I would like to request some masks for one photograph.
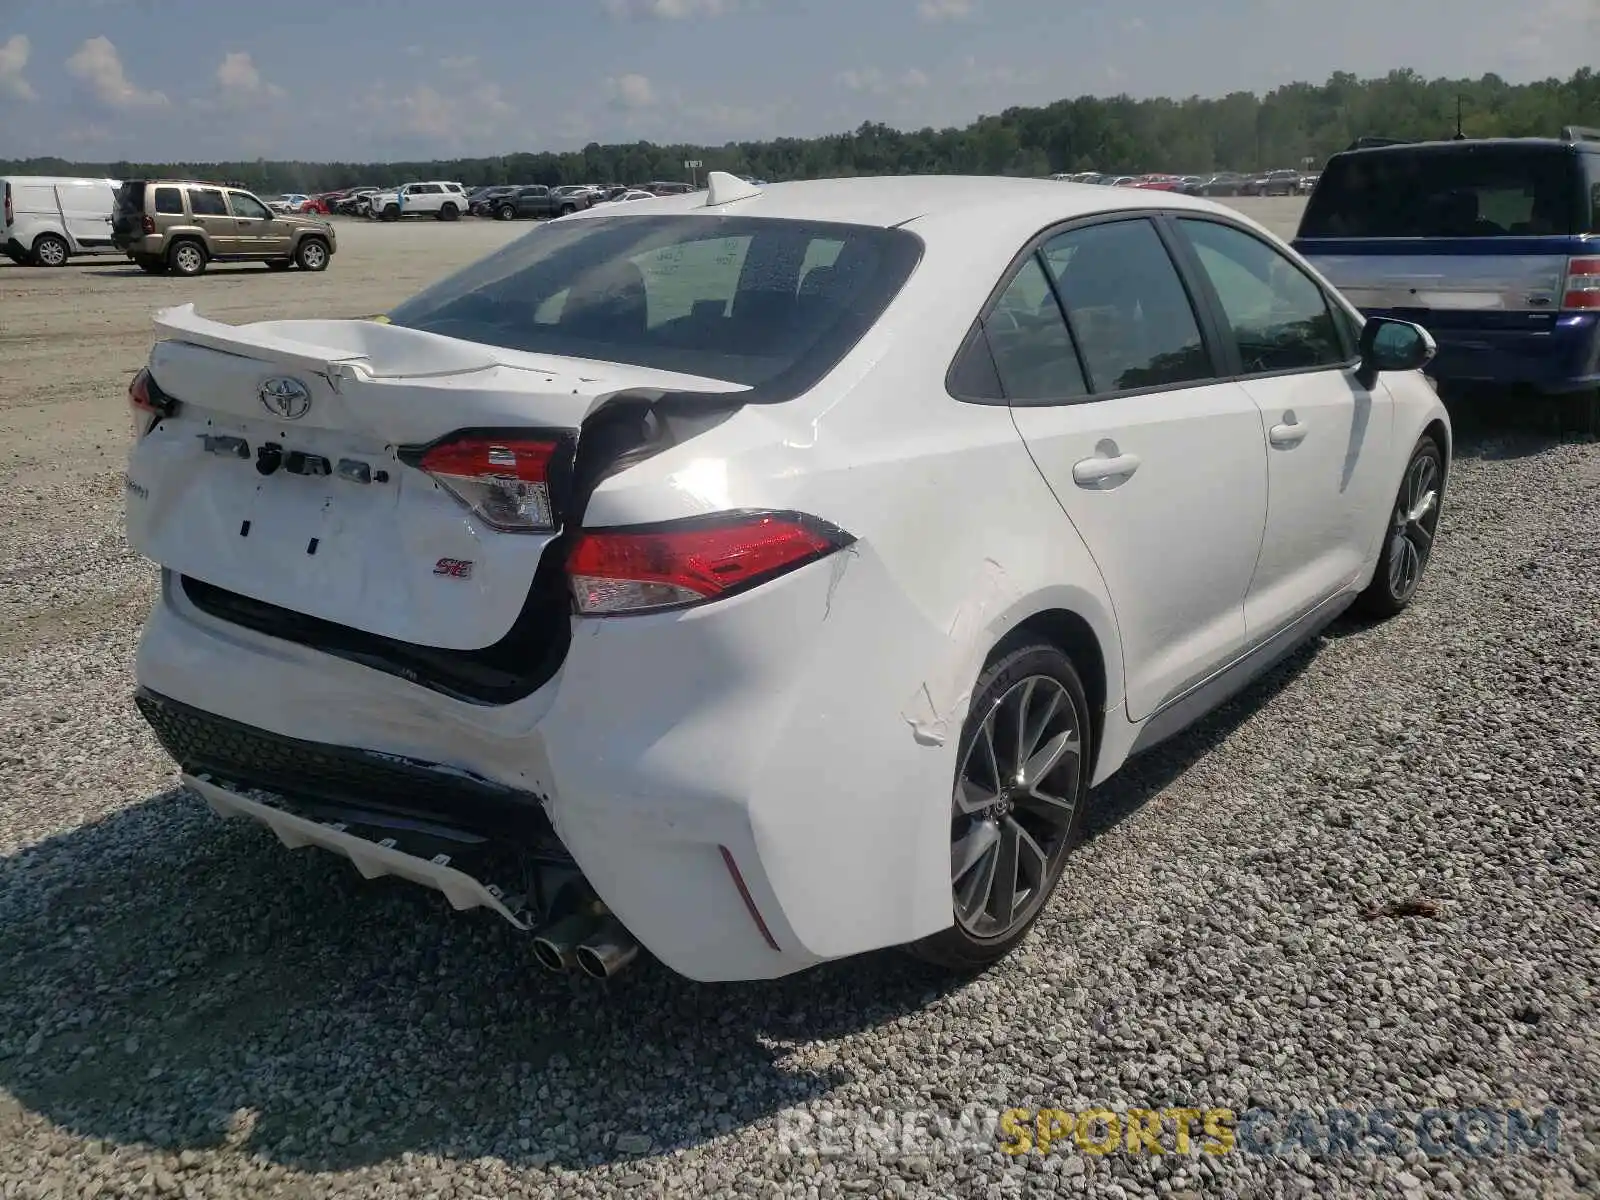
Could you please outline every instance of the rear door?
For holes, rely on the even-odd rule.
[[[103,251],[111,249],[111,223],[117,195],[108,181],[84,181],[56,184],[55,191],[64,224],[72,240],[83,250]]]
[[[1496,378],[1504,372],[1499,357],[1537,350],[1556,329],[1568,256],[1585,253],[1579,209],[1583,188],[1578,176],[1578,152],[1570,146],[1469,143],[1460,146],[1396,147],[1337,156],[1322,174],[1304,215],[1295,247],[1364,312],[1411,320],[1428,328],[1440,345],[1433,371],[1450,378]]]
[[[206,187],[189,187],[188,192],[190,210],[194,223],[206,233],[210,253],[215,256],[225,257],[238,255],[244,252],[235,221],[221,189]]]
[[[1124,646],[1128,716],[1139,721],[1239,656],[1245,648],[1244,598],[1263,538],[1267,507],[1266,463],[1259,409],[1238,383],[1219,381],[1215,362],[1183,283],[1153,222],[1141,217],[1072,227],[1046,239],[1021,267],[984,323],[983,346],[972,352],[989,354],[1018,429],[1038,467],[1094,558],[1108,586]]]
[[[1358,330],[1342,308],[1333,304],[1318,282],[1260,236],[1227,220],[1184,216],[1172,222],[1193,258],[1195,275],[1218,309],[1218,321],[1229,338],[1230,368],[1259,407],[1265,428],[1268,469],[1268,516],[1265,536],[1245,604],[1246,627],[1252,644],[1268,639],[1355,583],[1383,529],[1391,489],[1392,403],[1381,382],[1370,392],[1356,380]]]

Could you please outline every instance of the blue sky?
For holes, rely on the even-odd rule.
[[[0,0],[0,158],[53,154],[81,160],[275,158],[374,160],[572,148],[590,141],[707,141],[838,132],[871,118],[904,127],[963,124],[983,112],[1081,94],[1215,95],[1349,70],[1365,76],[1408,65],[1427,75],[1499,73],[1515,81],[1561,75],[1600,61],[1600,0],[1190,0],[246,0]]]

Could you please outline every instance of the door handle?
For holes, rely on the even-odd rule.
[[[1090,487],[1116,480],[1123,480],[1132,475],[1142,463],[1137,455],[1129,453],[1112,456],[1097,456],[1084,459],[1075,463],[1072,470],[1074,480],[1079,486]]]
[[[1300,444],[1308,434],[1307,427],[1293,419],[1293,414],[1287,414],[1288,418],[1286,422],[1272,426],[1269,431],[1269,441],[1275,448],[1292,448]]]

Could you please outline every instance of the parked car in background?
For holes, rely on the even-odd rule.
[[[305,194],[295,193],[287,193],[266,202],[270,210],[276,213],[287,214],[296,212],[310,197]]]
[[[500,220],[553,218],[585,210],[593,206],[594,198],[587,191],[563,192],[540,185],[530,185],[498,198],[490,205],[490,215]]]
[[[893,945],[963,975],[998,961],[1025,939],[1087,831],[1092,787],[1232,696],[1353,604],[1376,618],[1400,613],[1417,595],[1434,546],[1452,451],[1449,415],[1419,371],[1432,342],[1413,324],[1361,317],[1333,287],[1261,226],[1215,202],[1130,189],[1113,197],[1028,179],[907,177],[818,180],[757,188],[714,171],[708,193],[580,212],[455,273],[375,321],[306,319],[229,326],[183,307],[157,316],[159,340],[129,392],[136,430],[127,466],[127,543],[163,572],[136,656],[137,705],[193,792],[222,813],[446,893],[456,909],[484,907],[527,934],[545,967],[608,977],[645,950],[697,981],[768,978]]]
[[[369,215],[369,199],[382,189],[370,186],[362,186],[351,189],[334,207],[336,212],[344,215],[357,216]]]
[[[696,190],[693,185],[688,183],[668,181],[655,181],[643,184],[639,190],[648,191],[658,196],[679,195],[690,194]]]
[[[470,216],[493,216],[494,201],[515,192],[520,185],[496,185],[477,188],[467,192],[467,211]]]
[[[1250,180],[1239,194],[1258,196],[1289,196],[1298,195],[1302,193],[1301,174],[1298,170],[1280,169],[1267,172]]]
[[[446,221],[454,221],[467,211],[468,204],[464,190],[459,183],[444,181],[422,181],[405,184],[395,189],[373,194],[367,198],[367,207],[369,214],[383,221],[396,221],[403,218],[424,216]]]
[[[120,185],[112,227],[113,244],[148,274],[200,275],[211,262],[264,262],[270,269],[285,270],[292,266],[315,272],[325,270],[338,246],[331,224],[315,218],[275,213],[257,197],[242,189],[192,181],[170,180],[131,180]]]
[[[1440,347],[1429,371],[1440,381],[1453,384],[1524,385],[1552,395],[1600,388],[1600,146],[1570,127],[1561,138],[1494,139],[1405,143],[1342,152],[1328,161],[1303,214],[1295,245],[1365,313],[1406,319],[1428,329]]]
[[[1192,184],[1181,189],[1187,194],[1208,197],[1240,196],[1250,179],[1246,176],[1235,172],[1218,172],[1200,179],[1198,183]]]
[[[16,264],[60,268],[73,256],[116,253],[110,230],[118,181],[113,179],[40,176],[0,176],[0,191],[3,195],[3,216],[0,220],[0,249]]]

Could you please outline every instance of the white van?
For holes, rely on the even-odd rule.
[[[73,255],[118,253],[111,242],[111,222],[119,180],[32,176],[8,176],[0,179],[3,190],[3,224],[0,228],[0,247],[18,265],[61,266]]]

